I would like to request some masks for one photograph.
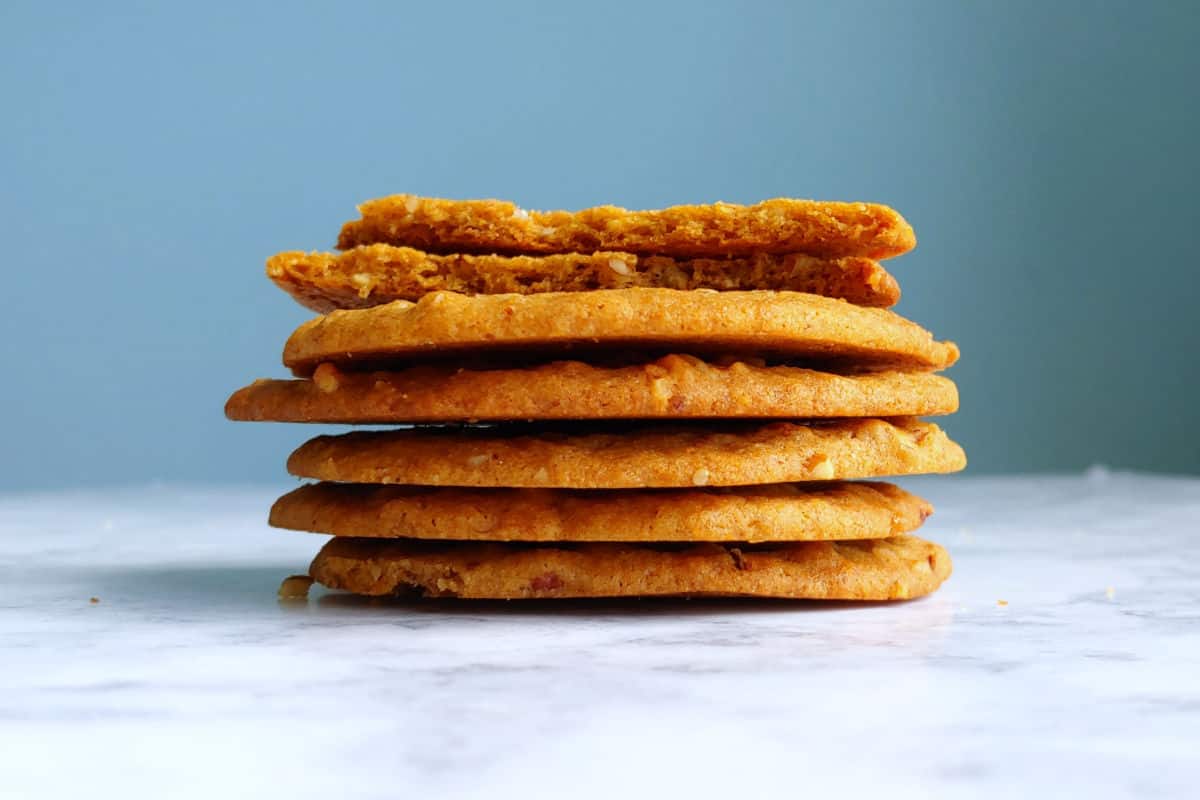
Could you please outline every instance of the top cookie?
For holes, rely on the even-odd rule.
[[[747,256],[757,253],[799,253],[830,258],[857,256],[885,258],[911,251],[916,242],[912,227],[895,211],[884,205],[777,198],[749,206],[726,203],[675,206],[661,210],[633,211],[613,206],[601,206],[578,211],[527,211],[510,202],[495,200],[449,200],[402,194],[367,201],[358,207],[363,218],[344,224],[338,239],[339,250],[378,242],[441,252],[548,253],[611,250],[671,256]]]

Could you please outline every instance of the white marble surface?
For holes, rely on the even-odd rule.
[[[939,505],[925,533],[949,546],[957,567],[950,583],[929,599],[891,606],[712,602],[372,606],[316,591],[307,605],[280,605],[274,594],[281,577],[304,569],[320,538],[268,529],[262,519],[275,490],[150,488],[0,496],[0,798],[223,797],[770,797],[1196,797],[1200,780],[1200,480],[1093,473],[1084,477],[1011,479],[938,478],[908,483]]]

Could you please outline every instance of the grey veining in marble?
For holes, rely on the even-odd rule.
[[[307,604],[279,604],[274,591],[285,574],[303,571],[322,538],[268,529],[263,521],[274,490],[152,488],[0,496],[0,797],[514,797],[755,796],[1192,797],[1200,777],[1200,480],[1094,472],[1074,478],[932,479],[907,482],[939,507],[922,534],[948,545],[956,572],[942,591],[924,600],[890,606],[740,602],[371,605],[316,590]]]

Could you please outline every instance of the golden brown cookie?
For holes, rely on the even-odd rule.
[[[557,542],[608,541],[636,542],[701,541],[763,542],[884,538],[914,531],[933,511],[926,501],[891,484],[830,482],[722,489],[577,491],[544,489],[471,489],[323,483],[304,485],[277,500],[270,513],[271,526],[354,537]]]
[[[860,419],[808,425],[789,423],[655,427],[600,433],[513,433],[495,429],[374,431],[315,437],[296,450],[288,460],[288,471],[297,476],[339,482],[412,485],[594,489],[748,485],[957,471],[965,466],[965,453],[935,425],[907,417],[894,420]]]
[[[301,325],[286,342],[283,361],[298,375],[310,374],[321,361],[363,369],[413,360],[468,355],[518,353],[526,357],[566,352],[591,353],[662,350],[709,354],[742,352],[779,358],[841,360],[856,364],[928,369],[943,369],[956,361],[959,352],[952,342],[936,342],[928,331],[886,309],[863,308],[840,300],[796,292],[723,292],[636,288],[584,292],[466,296],[449,292],[430,293],[415,304],[401,301],[366,309],[331,312]]]
[[[957,389],[951,380],[928,372],[884,372],[842,375],[784,366],[758,366],[739,361],[720,366],[690,356],[670,355],[649,363],[617,367],[597,366],[579,362],[557,362],[521,369],[467,369],[441,365],[421,366],[393,372],[344,372],[327,363],[318,366],[311,380],[260,380],[235,392],[226,403],[225,414],[233,420],[326,423],[436,423],[525,420],[692,418],[820,418],[948,414],[958,409]]]
[[[618,544],[537,545],[334,538],[323,547],[309,568],[313,578],[327,587],[368,595],[410,595],[487,599],[510,599],[663,596],[734,596],[837,600],[891,600],[915,598],[932,592],[949,576],[952,566],[948,553],[938,545],[911,535],[894,538],[739,546],[715,544],[678,545]]]
[[[803,253],[830,258],[853,256],[883,258],[911,251],[916,242],[911,226],[896,212],[887,206],[853,202],[828,202],[780,198],[748,206],[727,203],[676,206],[660,210],[632,211],[613,206],[602,206],[579,211],[527,211],[505,200],[449,200],[401,194],[368,201],[359,206],[362,219],[345,223],[338,238],[339,250],[382,242],[439,252],[543,253],[616,251],[673,256],[746,256],[758,253]]]
[[[526,294],[643,287],[728,290],[790,290],[840,298],[859,305],[889,308],[900,299],[898,282],[874,260],[863,258],[824,259],[798,254],[778,255],[758,254],[749,257],[726,259],[680,259],[615,252],[575,253],[534,256],[435,254],[405,247],[377,244],[357,247],[340,254],[282,252],[267,260],[266,273],[276,284],[304,306],[322,313],[337,309],[367,308],[397,300],[416,301],[432,291],[452,291],[470,295],[511,293]]]

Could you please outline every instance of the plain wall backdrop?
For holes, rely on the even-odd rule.
[[[1200,221],[1199,3],[1061,2],[470,3],[14,3],[0,7],[0,217],[4,233],[0,488],[126,483],[150,480],[279,481],[287,453],[317,428],[229,423],[221,415],[226,394],[257,376],[282,376],[280,348],[293,327],[310,316],[264,279],[263,260],[278,249],[327,249],[359,200],[399,191],[451,197],[504,197],[531,208],[575,208],[609,202],[632,207],[790,196],[885,202],[899,209],[918,231],[918,249],[888,264],[905,291],[898,310],[963,348],[962,362],[949,373],[960,385],[963,411],[943,423],[964,444],[975,472],[1077,470],[1090,465],[1200,473],[1200,427],[1192,415],[1200,392],[1200,280],[1192,251]]]

